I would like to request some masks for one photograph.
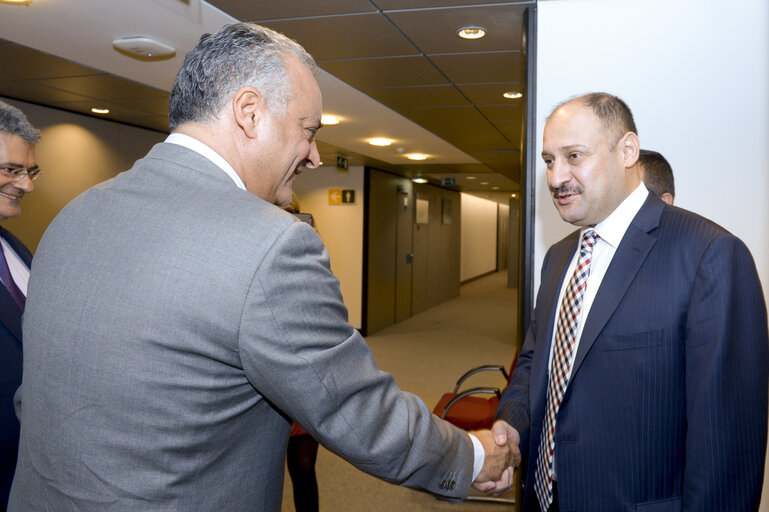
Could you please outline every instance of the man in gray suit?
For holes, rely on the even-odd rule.
[[[170,102],[171,135],[130,170],[81,194],[55,218],[39,245],[30,282],[24,325],[25,357],[20,409],[22,427],[19,462],[9,510],[280,511],[289,417],[301,423],[320,442],[361,469],[386,480],[460,500],[474,481],[482,488],[506,488],[519,457],[516,439],[499,448],[486,430],[472,437],[435,418],[420,399],[400,390],[389,374],[379,371],[362,337],[351,327],[322,242],[312,228],[274,205],[290,203],[292,181],[303,167],[314,168],[320,163],[314,136],[320,126],[321,94],[313,75],[314,61],[299,45],[281,35],[253,24],[234,24],[203,38],[186,58],[174,84]]]

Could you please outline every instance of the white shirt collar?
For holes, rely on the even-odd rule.
[[[596,233],[606,242],[615,248],[619,245],[627,229],[634,218],[645,202],[649,192],[642,181],[635,190],[604,220],[595,226]]]
[[[202,142],[190,136],[176,132],[171,134],[166,138],[165,142],[180,145],[198,153],[212,162],[229,176],[241,190],[247,190],[242,180],[231,165],[220,155],[211,148]]]

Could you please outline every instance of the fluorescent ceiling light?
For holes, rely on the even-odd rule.
[[[33,0],[0,0],[0,3],[4,4],[19,5],[28,5]]]
[[[473,26],[466,26],[468,27],[463,27],[457,30],[457,35],[464,39],[480,39],[486,35],[486,31],[483,27]]]
[[[375,137],[377,138],[372,138],[367,141],[370,145],[382,147],[390,146],[393,142],[393,140],[388,138],[380,137]]]

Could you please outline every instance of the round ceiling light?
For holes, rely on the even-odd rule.
[[[91,112],[97,114],[106,114],[110,113],[110,110],[107,108],[101,108],[93,107],[95,108],[91,108]]]
[[[393,140],[388,138],[380,137],[375,137],[377,138],[372,138],[367,141],[370,145],[381,147],[383,147],[390,146],[393,142]]]
[[[340,124],[340,120],[337,116],[329,114],[323,114],[321,120],[321,124],[324,126],[332,126]]]
[[[428,157],[428,155],[420,153],[411,153],[406,155],[408,159],[418,161],[426,160]]]
[[[485,36],[486,32],[485,28],[477,26],[466,26],[468,27],[463,27],[457,30],[457,35],[464,39],[479,39]]]
[[[420,184],[427,183],[428,181],[427,179],[420,177],[415,177],[417,178],[412,178],[412,182]]]
[[[507,98],[508,99],[517,99],[522,97],[523,96],[521,92],[515,91],[508,91],[503,93],[503,97]]]

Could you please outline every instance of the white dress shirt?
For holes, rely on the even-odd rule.
[[[172,133],[166,138],[165,142],[180,145],[194,151],[208,159],[229,176],[240,189],[246,190],[245,185],[240,177],[233,168],[224,158],[211,148],[202,142],[194,138],[184,134],[178,133]]]
[[[11,247],[4,238],[0,237],[0,242],[2,245],[11,276],[19,289],[26,297],[27,294],[27,289],[30,273],[29,269],[24,262]]]
[[[570,379],[573,364],[576,356],[584,325],[599,288],[618,246],[631,222],[645,202],[649,192],[642,181],[637,188],[603,221],[594,227],[585,227],[580,232],[580,240],[585,231],[593,228],[599,236],[593,249],[589,274],[578,321],[575,341],[568,367],[568,378]],[[558,299],[558,307],[554,322],[557,322],[566,288],[576,267],[580,252],[578,247],[573,256],[562,283]],[[549,371],[551,369],[556,330],[554,326],[551,342]]]
[[[166,138],[165,142],[181,145],[200,154],[212,162],[229,176],[236,184],[240,189],[247,190],[241,178],[237,174],[232,166],[220,155],[211,148],[202,142],[194,138],[184,134],[178,133],[172,133]],[[485,453],[481,442],[473,434],[468,434],[472,442],[474,451],[473,482],[477,478],[481,471],[485,460]]]

